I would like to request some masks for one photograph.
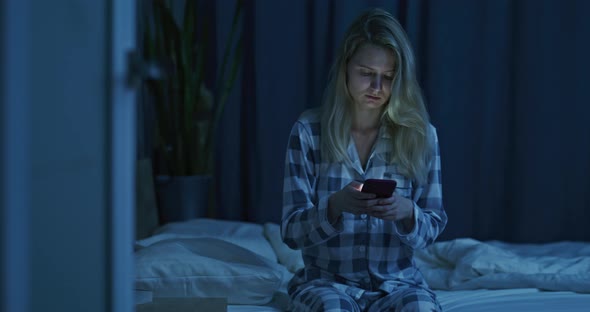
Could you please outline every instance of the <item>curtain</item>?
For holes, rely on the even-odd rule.
[[[450,221],[441,239],[468,237],[484,240],[496,239],[514,242],[542,242],[562,240],[590,240],[590,181],[590,99],[587,75],[590,71],[590,31],[586,15],[590,10],[590,1],[578,0],[510,0],[355,1],[313,0],[301,1],[245,0],[242,24],[244,35],[244,60],[240,79],[226,107],[217,144],[216,217],[258,222],[280,222],[282,207],[282,189],[285,150],[291,126],[303,110],[319,105],[333,55],[349,23],[365,8],[379,6],[393,13],[408,32],[417,57],[419,78],[425,95],[432,122],[438,130],[441,150],[444,203]],[[214,10],[219,52],[229,29],[234,0],[217,1]]]

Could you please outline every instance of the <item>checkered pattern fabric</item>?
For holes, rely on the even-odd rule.
[[[291,305],[289,311],[294,312],[327,311],[340,312],[344,311],[357,312],[363,311],[374,312],[393,311],[397,312],[416,311],[424,311],[428,312],[437,311],[442,311],[442,308],[438,302],[434,293],[427,289],[419,287],[402,287],[397,289],[390,293],[365,291],[359,299],[355,300],[344,292],[336,288],[328,286],[321,286],[307,285],[298,287],[292,295]]]
[[[446,225],[447,217],[443,208],[440,169],[440,158],[436,131],[433,126],[429,126],[432,155],[427,183],[420,185],[399,173],[398,166],[386,162],[393,146],[391,138],[382,126],[365,168],[362,168],[353,140],[346,149],[351,162],[332,163],[323,159],[320,150],[320,111],[315,109],[304,112],[292,128],[287,148],[283,200],[283,214],[281,232],[284,242],[292,248],[302,250],[305,268],[296,273],[289,286],[291,296],[303,287],[309,286],[334,288],[358,301],[366,291],[379,291],[390,294],[404,287],[429,288],[413,260],[413,251],[433,243]],[[361,182],[370,178],[397,180],[396,194],[409,198],[414,202],[415,225],[411,232],[405,231],[401,222],[391,222],[365,215],[342,214],[341,218],[333,224],[328,221],[327,210],[329,196],[354,180]]]

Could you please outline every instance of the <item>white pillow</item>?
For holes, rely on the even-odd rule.
[[[223,240],[214,238],[194,238],[190,239],[177,239],[161,241],[137,250],[135,254],[136,272],[135,289],[153,292],[153,297],[190,297],[213,298],[227,298],[228,304],[252,304],[259,305],[268,303],[273,298],[273,294],[281,287],[284,280],[284,275],[289,273],[282,266],[248,250]]]
[[[280,225],[273,223],[269,222],[264,224],[264,234],[267,239],[270,243],[274,250],[278,258],[279,263],[285,266],[290,272],[294,273],[298,270],[304,267],[304,263],[302,258],[302,254],[300,250],[293,250],[282,241],[280,230]]]
[[[190,220],[179,222],[169,223],[160,227],[154,231],[154,235],[145,239],[136,242],[136,247],[145,247],[163,240],[181,238],[191,238],[210,237],[220,239],[242,247],[263,256],[268,259],[275,262],[277,261],[277,257],[272,247],[265,237],[263,225],[249,222],[221,220],[204,218]]]

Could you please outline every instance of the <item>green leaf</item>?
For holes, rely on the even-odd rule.
[[[151,62],[157,60],[158,64],[163,64],[165,79],[160,81],[150,81],[147,85],[154,99],[157,115],[157,134],[158,146],[166,160],[171,175],[183,175],[202,174],[211,169],[211,157],[213,153],[213,137],[231,91],[237,78],[242,58],[242,37],[238,30],[243,5],[242,0],[236,1],[231,30],[225,43],[221,65],[217,70],[212,99],[210,93],[205,87],[205,73],[206,53],[210,47],[210,17],[205,14],[198,14],[196,0],[187,0],[184,4],[183,20],[178,24],[170,7],[170,1],[162,0],[152,0],[153,27],[148,15],[144,14],[146,25],[144,33],[144,51],[146,59]],[[211,105],[205,102],[214,101]]]
[[[236,7],[234,13],[233,19],[232,26],[228,39],[225,46],[224,51],[222,62],[216,85],[217,87],[220,86],[225,74],[227,62],[230,54],[231,48],[235,39],[234,38],[239,26],[239,20],[241,15],[242,9],[242,0],[236,0]]]
[[[211,123],[206,137],[205,150],[210,151],[213,151],[213,142],[216,131],[216,127],[220,120],[225,107],[225,103],[234,85],[242,60],[242,34],[240,33],[238,41],[235,48],[231,66],[229,74],[230,76],[228,80],[225,80],[226,67],[232,50],[236,35],[238,31],[240,18],[242,10],[242,0],[237,0],[233,18],[232,27],[224,49],[223,59],[216,85],[219,91],[217,95],[217,100],[215,105]],[[208,156],[206,163],[208,166],[211,162],[212,152]]]

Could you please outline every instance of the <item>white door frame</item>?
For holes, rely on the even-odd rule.
[[[112,18],[111,42],[112,46],[111,109],[111,193],[111,237],[110,241],[111,251],[111,307],[110,312],[127,312],[134,311],[133,280],[134,275],[133,246],[135,231],[135,191],[136,145],[136,91],[133,87],[128,85],[129,65],[128,54],[136,49],[136,0],[111,0]]]

